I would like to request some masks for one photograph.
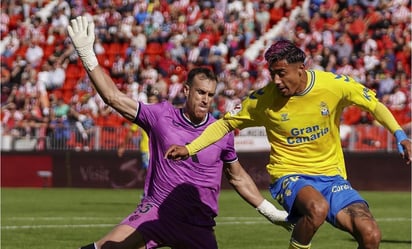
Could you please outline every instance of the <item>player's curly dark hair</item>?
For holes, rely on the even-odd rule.
[[[285,59],[289,63],[301,62],[304,63],[306,56],[305,52],[303,51],[293,43],[291,41],[287,40],[279,40],[270,46],[266,51],[264,56],[269,65],[273,65],[272,64]]]

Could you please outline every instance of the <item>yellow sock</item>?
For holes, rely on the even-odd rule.
[[[311,245],[310,243],[306,245],[303,245],[296,241],[297,240],[291,239],[290,244],[288,249],[310,249]]]

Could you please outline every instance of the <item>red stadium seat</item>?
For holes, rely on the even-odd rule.
[[[357,150],[370,151],[383,150],[387,148],[387,140],[386,142],[387,134],[386,136],[387,131],[382,127],[371,125],[357,125],[355,126],[356,134],[356,140],[355,149]]]
[[[78,80],[79,79],[85,75],[85,71],[84,71],[83,67],[81,67],[76,63],[69,63],[66,69],[66,79],[74,79]]]

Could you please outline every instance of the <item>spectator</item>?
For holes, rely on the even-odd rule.
[[[54,62],[52,66],[49,61],[45,61],[42,66],[41,70],[38,74],[37,84],[41,91],[57,89],[62,87],[66,77],[66,72],[65,70],[59,61]]]
[[[40,45],[34,41],[30,41],[29,46],[25,54],[25,58],[30,65],[36,68],[36,67],[40,66],[41,63],[43,59],[44,52],[42,48],[42,47],[38,46]]]
[[[24,121],[24,115],[22,111],[18,109],[17,108],[16,104],[12,103],[10,103],[5,106],[2,107],[2,116],[1,114],[2,120],[1,119],[2,125],[2,131],[4,135],[10,135],[14,137],[19,137],[23,135],[25,130],[23,125]]]
[[[162,100],[167,99],[168,95],[168,85],[164,77],[163,77],[160,73],[157,81],[153,86],[150,92],[151,92],[151,94],[157,95]]]
[[[62,4],[61,7],[57,6],[52,12],[50,28],[52,32],[62,36],[63,35],[65,35],[65,26],[66,28],[68,24],[69,26],[69,19],[70,15],[66,15],[65,11],[70,11],[70,8],[64,7]],[[64,2],[66,1],[61,1]],[[63,4],[65,3],[60,3]]]
[[[363,59],[366,71],[374,71],[377,66],[378,66],[380,62],[377,50],[372,50],[370,53],[366,54],[365,55]]]
[[[168,99],[171,100],[176,99],[174,98],[180,95],[178,94],[182,91],[183,87],[183,84],[177,75],[172,75],[170,79],[171,82],[169,86],[168,95]]]
[[[265,34],[269,27],[270,20],[269,3],[263,2],[259,2],[258,4],[258,8],[256,12],[255,17],[257,24],[257,28],[258,32],[257,34],[259,37],[264,34]]]
[[[379,83],[378,96],[383,97],[383,96],[392,92],[395,85],[395,81],[392,77],[392,76],[391,72],[386,70],[382,75],[381,73],[381,78],[379,79]]]
[[[10,98],[12,91],[13,85],[14,85],[11,81],[11,72],[9,68],[4,64],[1,64],[0,78],[1,96],[1,106],[3,106],[10,102]]]
[[[333,48],[336,52],[338,62],[345,58],[345,57],[350,58],[353,51],[352,43],[350,38],[346,35],[343,34],[338,38],[336,43],[333,47]]]

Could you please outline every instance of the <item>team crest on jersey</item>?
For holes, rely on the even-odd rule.
[[[240,103],[238,104],[229,112],[231,116],[233,116],[240,112],[241,108],[242,110],[242,106]]]
[[[288,121],[289,120],[288,113],[282,113],[281,116],[281,121]]]
[[[320,105],[320,111],[322,116],[329,116],[330,114],[329,108],[328,107],[326,103],[325,102],[321,102]]]

